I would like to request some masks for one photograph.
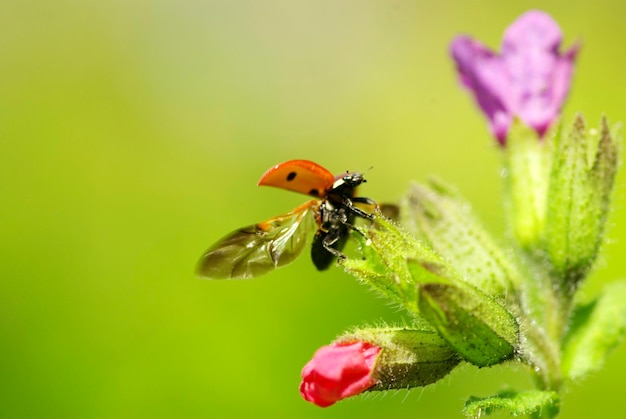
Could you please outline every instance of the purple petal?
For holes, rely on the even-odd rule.
[[[452,56],[456,63],[461,83],[473,93],[478,104],[489,119],[491,131],[502,143],[505,139],[511,120],[511,116],[507,109],[507,81],[505,76],[506,70],[501,59],[479,42],[465,36],[459,36],[452,41],[450,51]]]
[[[571,52],[567,58],[558,55],[562,36],[559,26],[548,14],[538,11],[529,11],[516,20],[505,32],[502,48],[502,57],[510,77],[509,84],[511,102],[509,109],[525,123],[543,135],[552,123],[558,116],[569,89],[573,68],[573,60],[576,54]]]
[[[536,10],[532,10],[525,13],[509,26],[505,32],[502,45],[502,51],[503,55],[511,50],[515,50],[521,47],[522,49],[535,48],[546,51],[557,53],[562,40],[562,35],[558,24],[553,20],[551,16],[544,12]]]
[[[508,129],[515,115],[541,135],[545,133],[554,120],[558,117],[569,90],[572,78],[574,62],[579,48],[575,46],[562,56],[559,52],[562,36],[559,26],[547,13],[534,10],[524,14],[509,26],[505,32],[502,44],[502,53],[498,55],[485,47],[479,42],[465,36],[456,37],[451,44],[451,53],[457,65],[461,82],[473,93],[477,102],[489,120],[491,131],[503,146]]]
[[[563,55],[559,57],[553,70],[551,83],[553,100],[559,107],[565,100],[569,92],[571,81],[573,76],[574,64],[577,55],[581,45],[576,44]]]

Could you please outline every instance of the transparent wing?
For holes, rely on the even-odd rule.
[[[198,264],[197,275],[210,279],[246,279],[259,276],[293,261],[302,251],[306,243],[307,236],[315,227],[315,219],[314,215],[319,205],[319,201],[311,200],[288,213],[235,231],[215,244],[203,255]]]

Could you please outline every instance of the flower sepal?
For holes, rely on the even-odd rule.
[[[376,383],[368,391],[414,388],[426,386],[439,380],[445,376],[460,363],[461,359],[454,349],[433,329],[427,323],[411,327],[391,327],[387,326],[366,328],[359,328],[341,335],[335,342],[365,341],[374,344],[382,349],[374,368],[373,375],[376,379]]]
[[[549,177],[549,189],[547,194],[546,227],[544,242],[544,249],[553,271],[554,276],[562,281],[558,285],[569,294],[573,292],[592,266],[603,239],[604,228],[611,201],[614,180],[618,167],[620,137],[616,129],[611,131],[605,118],[601,119],[600,129],[587,130],[582,115],[578,114],[569,130],[565,132],[559,132],[554,138],[552,168]]]

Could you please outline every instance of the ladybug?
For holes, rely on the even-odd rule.
[[[235,231],[220,240],[207,250],[198,263],[197,272],[199,276],[211,279],[245,279],[259,276],[291,262],[302,252],[309,234],[316,229],[311,248],[311,257],[316,268],[321,271],[327,269],[336,258],[345,258],[342,252],[351,230],[356,230],[353,224],[356,218],[373,219],[373,215],[354,205],[361,204],[378,208],[376,202],[368,198],[355,196],[357,187],[366,181],[360,172],[346,172],[336,176],[315,162],[304,160],[291,160],[272,167],[263,174],[258,182],[258,186],[272,186],[308,195],[315,198],[308,201],[287,213]]]

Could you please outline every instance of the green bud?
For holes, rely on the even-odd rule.
[[[501,249],[472,214],[470,204],[440,182],[431,180],[428,186],[412,184],[403,204],[403,223],[417,238],[422,240],[451,263],[459,272],[467,282],[494,296],[508,296],[520,281],[520,277],[513,264]]]
[[[619,144],[617,136],[610,131],[606,119],[602,118],[599,130],[588,130],[580,113],[575,119],[570,131],[556,136],[547,205],[547,221],[545,237],[545,250],[555,274],[570,291],[583,279],[595,260],[602,241],[604,228],[611,201],[614,179],[618,168]]]
[[[514,237],[520,246],[524,249],[531,250],[536,249],[543,235],[546,221],[545,217],[546,199],[550,166],[550,150],[549,141],[541,140],[536,132],[516,119],[512,125],[507,138],[507,146],[504,150],[504,167],[505,189],[507,201],[506,208]],[[545,138],[547,139],[552,135],[549,131]]]
[[[518,346],[519,336],[519,326],[514,316],[504,307],[489,296],[473,288],[459,284],[428,283],[419,285],[419,307],[421,314],[465,360],[480,367],[490,366],[501,362],[513,356]]]
[[[342,261],[346,270],[404,306],[411,313],[428,321],[448,344],[466,360],[478,366],[489,366],[502,361],[512,356],[518,344],[519,327],[513,315],[492,297],[478,290],[463,280],[461,276],[446,260],[423,243],[418,241],[392,222],[378,215],[365,237],[354,236],[360,241],[363,259],[349,259]]]
[[[419,279],[432,281],[441,274],[452,270],[442,258],[422,243],[418,241],[400,227],[380,214],[376,214],[374,222],[364,236],[358,233],[353,234],[363,255],[362,259],[347,259],[341,262],[346,270],[384,295],[398,302],[414,315],[418,315],[416,280],[409,270],[406,260],[411,259],[419,261],[426,267],[438,267],[439,271],[434,274],[426,269],[427,277]]]
[[[404,389],[414,387],[421,387],[436,382],[448,374],[461,360],[458,355],[437,332],[425,326],[417,328],[410,328],[388,327],[358,329],[345,334],[338,338],[337,343],[356,341],[368,342],[382,348],[377,360],[373,375],[377,380],[377,384],[369,390]]]

